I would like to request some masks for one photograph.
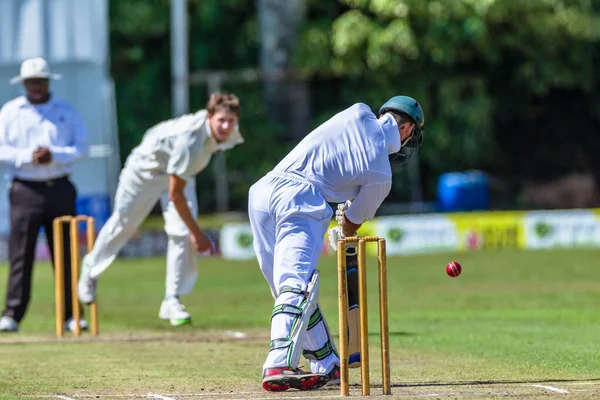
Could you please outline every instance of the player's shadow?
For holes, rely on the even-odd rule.
[[[414,332],[398,331],[390,331],[389,334],[390,337],[400,337],[411,336],[415,336],[418,334]],[[380,337],[380,332],[369,332],[369,337]]]
[[[399,384],[392,384],[392,387],[432,387],[455,386],[466,386],[489,385],[519,384],[540,383],[557,383],[580,382],[584,381],[589,382],[600,382],[600,378],[587,378],[585,379],[552,379],[530,380],[480,380],[472,381],[450,382],[431,382],[421,383]]]

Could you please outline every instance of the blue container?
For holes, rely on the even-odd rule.
[[[479,171],[464,171],[466,172],[446,173],[441,175],[438,182],[438,207],[441,212],[451,212],[464,211],[485,210],[489,209],[489,182],[486,174]]]
[[[76,206],[77,214],[91,216],[95,218],[95,226],[96,232],[98,232],[111,215],[110,200],[109,196],[104,194],[98,194],[94,195],[83,195],[77,197]],[[80,229],[84,230],[85,226],[82,225]]]

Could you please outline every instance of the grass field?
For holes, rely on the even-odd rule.
[[[390,332],[393,398],[489,398],[493,397],[538,398],[558,397],[589,398],[600,396],[600,251],[564,251],[451,254],[389,258]],[[194,325],[175,329],[157,318],[164,285],[164,259],[120,260],[105,273],[99,285],[101,336],[93,340],[90,336],[54,338],[54,301],[50,265],[37,263],[32,304],[18,334],[0,334],[0,398],[116,398],[149,397],[166,399],[325,398],[338,396],[338,388],[312,392],[266,393],[260,387],[260,372],[269,344],[268,327],[272,305],[270,293],[255,262],[228,262],[218,259],[201,259],[201,275],[195,291],[182,299],[194,318]],[[337,332],[335,257],[325,257],[321,264],[322,280],[321,303],[333,333]],[[382,381],[378,353],[377,281],[374,267],[369,275],[371,344],[371,381],[377,386]],[[451,279],[443,272],[447,261],[460,260],[464,270],[460,278]],[[4,298],[7,267],[0,264],[0,297]],[[359,371],[351,371],[352,394],[358,394]],[[374,387],[371,393],[380,394],[380,387]]]

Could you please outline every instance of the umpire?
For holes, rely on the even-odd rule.
[[[47,62],[41,58],[34,58],[23,61],[19,76],[12,78],[11,84],[22,83],[26,94],[9,101],[0,110],[0,163],[7,165],[12,182],[9,195],[10,207],[10,222],[9,251],[10,270],[6,298],[6,305],[0,320],[0,331],[9,332],[18,331],[20,322],[24,317],[30,297],[32,272],[37,239],[40,228],[44,228],[49,248],[53,252],[52,220],[59,215],[75,215],[76,190],[69,178],[72,164],[86,155],[88,147],[85,128],[79,115],[69,104],[53,95],[49,90],[49,79],[60,79],[60,75],[51,73]],[[70,268],[65,269],[66,328],[72,330],[73,325],[71,300]],[[68,230],[65,234],[65,265],[70,265]],[[84,328],[88,325],[83,320],[80,327]]]

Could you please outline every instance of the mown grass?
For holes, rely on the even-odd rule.
[[[195,291],[182,299],[195,319],[192,326],[173,328],[156,317],[164,289],[164,258],[117,261],[103,276],[99,286],[101,326],[101,336],[96,340],[87,337],[56,340],[54,336],[54,304],[51,270],[48,264],[38,263],[36,269],[32,303],[20,333],[0,335],[0,394],[13,396],[117,394],[259,392],[261,366],[267,351],[272,298],[255,261],[235,262],[218,259],[201,259],[200,276]],[[600,281],[598,277],[599,251],[561,251],[449,254],[388,258],[389,310],[393,385],[470,382],[527,382],[600,379]],[[337,334],[337,288],[334,257],[325,257],[321,263],[322,280],[321,303],[332,331]],[[377,279],[374,259],[369,259],[369,315],[373,382],[380,382],[380,367],[378,361]],[[444,266],[454,258],[464,266],[462,276],[454,279],[445,275]],[[227,331],[241,331],[248,335],[245,339],[232,338]],[[0,267],[0,281],[5,282],[7,269],[4,265]],[[5,288],[1,286],[0,297],[4,298]],[[357,371],[353,371],[353,381],[358,379]]]

